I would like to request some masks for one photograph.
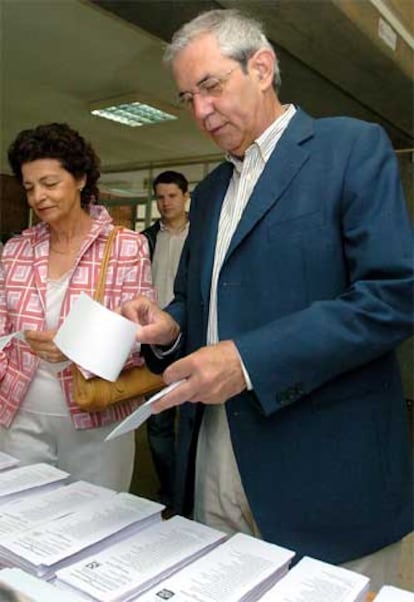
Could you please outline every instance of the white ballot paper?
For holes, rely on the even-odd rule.
[[[414,602],[414,592],[410,592],[393,586],[383,586],[380,590],[375,598],[375,602]]]
[[[141,405],[131,414],[119,424],[106,436],[105,441],[107,441],[117,437],[137,428],[151,416],[151,408],[152,404],[173,390],[185,381],[183,380],[172,383],[158,392],[148,399],[145,403]]]
[[[199,559],[188,565],[168,579],[161,582],[154,588],[134,600],[145,602],[160,602],[169,598],[182,602],[210,602],[214,601],[227,602],[246,602],[257,599],[288,572],[289,564],[296,553],[290,550],[241,533],[238,533]]]
[[[66,516],[53,520],[12,537],[1,538],[0,551],[0,558],[16,567],[21,568],[37,576],[50,579],[57,569],[72,563],[105,547],[111,542],[117,541],[148,527],[149,525],[161,520],[162,505],[127,493],[118,493],[108,499],[99,499],[89,503],[85,507]]]
[[[15,595],[16,602],[43,602],[47,601],[54,602],[80,602],[84,599],[77,596],[69,592],[58,591],[54,586],[27,573],[17,568],[7,568],[0,571],[0,601],[2,601],[2,585],[7,593],[10,591]],[[9,600],[8,596],[5,600]]]
[[[322,602],[365,602],[369,587],[369,578],[344,568],[333,565],[306,556],[295,566],[273,587],[261,598],[259,602],[313,602],[317,600]]]
[[[24,493],[31,493],[43,487],[55,486],[65,480],[69,478],[70,474],[45,463],[39,463],[32,465],[17,467],[7,471],[0,473],[0,504],[6,503],[18,496]]]
[[[106,549],[99,554],[90,556],[81,562],[72,565],[57,572],[55,584],[58,587],[68,587],[76,593],[86,594],[93,600],[103,602],[121,602],[133,599],[139,594],[185,565],[191,562],[217,545],[228,536],[224,533],[180,516],[177,516],[146,529],[140,533]]]
[[[85,293],[81,293],[54,338],[55,345],[72,361],[95,375],[110,381],[116,380],[125,364],[127,358],[135,344],[135,338],[137,327],[135,323],[113,312],[94,300]]]
[[[4,542],[4,538],[33,528],[58,517],[68,515],[85,506],[89,502],[114,496],[116,492],[112,490],[82,481],[78,481],[34,496],[26,496],[4,504],[0,506],[0,541]]]
[[[0,471],[7,470],[16,467],[20,462],[18,459],[6,453],[0,451]]]

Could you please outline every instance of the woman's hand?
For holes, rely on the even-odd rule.
[[[33,353],[41,359],[52,363],[56,363],[64,361],[68,359],[57,347],[53,341],[53,339],[56,334],[57,330],[36,331],[32,330],[26,330],[24,333],[26,341],[31,348]]]

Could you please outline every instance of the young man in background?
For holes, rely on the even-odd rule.
[[[175,277],[184,243],[187,236],[189,223],[186,208],[189,199],[188,182],[184,175],[175,171],[166,171],[159,174],[153,182],[153,189],[160,217],[154,224],[143,231],[149,243],[152,266],[153,282],[157,292],[159,307],[166,307],[173,298],[173,290]],[[159,500],[169,508],[173,507],[173,498],[175,463],[175,407],[164,412],[150,417],[147,422],[148,440],[153,461],[160,483]]]

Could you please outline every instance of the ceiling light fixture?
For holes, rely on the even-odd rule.
[[[132,97],[124,97],[120,99],[111,99],[93,104],[91,111],[92,115],[98,116],[104,118],[132,127],[144,126],[177,119],[177,115],[172,107],[162,107],[159,102],[150,101],[142,98],[142,94],[139,94],[140,101],[136,101],[137,95],[134,95],[133,101],[129,99]]]

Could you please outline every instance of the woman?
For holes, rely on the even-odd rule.
[[[0,335],[20,331],[24,331],[24,341],[15,336],[0,353],[0,448],[25,463],[44,462],[51,463],[68,472],[74,477],[119,490],[128,490],[133,469],[135,445],[133,431],[108,443],[103,440],[115,424],[133,411],[140,400],[122,402],[100,412],[88,413],[80,410],[73,399],[70,362],[53,343],[53,337],[81,292],[93,295],[108,234],[113,227],[111,219],[105,208],[92,204],[98,196],[99,161],[92,147],[75,131],[65,124],[52,123],[21,132],[9,148],[9,161],[15,175],[25,189],[29,205],[40,222],[7,242],[4,248],[0,270]],[[105,306],[113,310],[139,293],[154,298],[146,239],[140,234],[124,229],[116,237],[106,277]],[[143,363],[138,354],[133,354],[133,364]]]

